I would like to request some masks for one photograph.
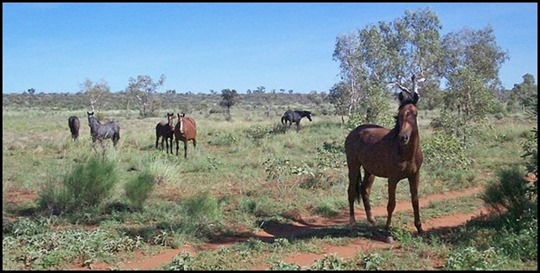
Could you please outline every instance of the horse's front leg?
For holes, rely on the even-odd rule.
[[[419,183],[419,171],[412,176],[408,178],[411,196],[411,200],[414,213],[414,221],[415,227],[416,227],[419,234],[423,234],[423,231],[420,218],[419,207],[418,189]]]
[[[166,139],[166,136],[162,136],[161,139],[161,150],[163,151],[165,147],[164,141],[165,143]]]
[[[388,196],[387,213],[388,213],[385,227],[387,231],[390,231],[392,216],[394,210],[396,205],[396,191],[397,183],[400,181],[397,179],[389,178],[388,181]]]
[[[94,137],[92,137],[92,147],[96,154],[97,152],[97,150],[95,146],[96,144],[96,140],[98,140]]]
[[[171,155],[173,153],[172,148],[173,144],[172,142],[172,138],[167,137],[166,142],[167,155],[168,153],[169,155],[169,148],[170,150]]]
[[[185,140],[184,143],[184,158],[187,158],[187,140]]]

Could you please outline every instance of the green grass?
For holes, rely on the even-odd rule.
[[[95,246],[137,241],[137,249],[170,249],[186,243],[197,245],[225,236],[258,229],[265,222],[289,223],[287,216],[293,211],[330,218],[348,211],[347,192],[347,171],[342,146],[348,131],[341,123],[341,117],[315,115],[312,122],[303,119],[300,133],[293,130],[283,133],[279,131],[279,117],[286,106],[273,106],[270,118],[266,116],[259,105],[246,107],[232,107],[232,120],[226,121],[222,114],[191,113],[197,122],[197,149],[189,142],[187,159],[183,159],[183,146],[178,156],[155,150],[155,124],[164,118],[139,119],[136,114],[116,110],[104,112],[105,116],[120,120],[121,138],[116,151],[109,142],[106,158],[113,163],[118,174],[118,185],[96,215],[59,216],[58,226],[71,226],[80,240]],[[35,200],[26,200],[21,203],[7,203],[5,198],[8,192],[25,191],[37,194],[44,181],[60,181],[63,175],[83,164],[83,159],[94,154],[84,111],[3,110],[3,212],[6,224],[21,216],[35,225],[40,219],[35,212]],[[535,123],[521,120],[515,123],[509,117],[493,124],[494,129],[486,132],[468,152],[474,160],[473,170],[449,169],[421,169],[420,198],[436,193],[443,193],[492,182],[496,170],[502,166],[523,163],[519,152],[523,131],[529,130]],[[175,269],[186,264],[196,269],[246,269],[263,262],[275,263],[276,268],[296,268],[292,265],[280,263],[287,253],[320,249],[321,245],[328,243],[339,245],[351,238],[344,235],[346,227],[327,230],[329,236],[294,238],[274,244],[252,241],[236,244],[229,250],[203,251],[191,258],[185,257],[170,262]],[[411,232],[407,230],[400,239],[415,246],[397,253],[381,250],[370,256],[358,256],[348,260],[337,260],[332,257],[315,262],[314,268],[325,269],[334,266],[347,269],[366,268],[388,270],[433,269],[433,264],[425,264],[433,254],[445,260],[456,247],[440,235],[439,240],[407,237]],[[32,254],[41,248],[28,243],[22,248],[16,248],[16,240],[47,242],[44,238],[54,233],[52,226],[44,226],[31,235],[4,233],[3,266],[7,269],[61,269],[79,259],[115,262],[124,255],[133,255],[131,248],[87,257],[70,249],[33,258],[24,266],[22,250]],[[468,212],[481,205],[476,195],[432,204],[421,210],[422,219],[438,218],[457,212]],[[146,193],[133,193],[131,202],[125,194],[125,187],[146,170],[154,177],[155,185]],[[371,206],[387,206],[387,179],[376,178],[371,191]],[[78,142],[71,141],[67,119],[72,114],[78,115],[82,123]],[[431,138],[429,120],[435,114],[430,112],[420,116],[422,142]],[[411,202],[407,180],[402,180],[397,186],[397,201]],[[395,213],[393,225],[398,227],[412,224],[412,212]],[[96,239],[85,230],[98,226],[107,233]],[[142,209],[130,209],[136,195],[141,197]],[[62,234],[66,239],[57,244],[67,244],[73,240]],[[527,268],[531,265],[514,264],[515,268]],[[357,204],[355,210],[363,210],[362,204]],[[377,221],[384,224],[384,216]]]

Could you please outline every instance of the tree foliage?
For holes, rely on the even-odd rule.
[[[85,94],[90,102],[91,111],[97,111],[101,103],[105,96],[110,93],[110,88],[108,84],[105,80],[101,80],[95,83],[91,80],[87,78],[80,86],[81,92]]]
[[[130,78],[128,87],[126,89],[126,93],[129,95],[130,99],[128,103],[134,100],[138,107],[139,113],[142,118],[158,115],[158,111],[161,107],[161,97],[157,93],[157,89],[162,86],[164,82],[166,77],[162,74],[156,83],[150,76],[146,75],[140,75],[136,78]]]
[[[497,46],[492,28],[488,26],[484,29],[477,31],[473,31],[466,28],[457,32],[451,32],[443,37],[443,49],[445,53],[443,76],[447,79],[448,89],[444,97],[444,108],[439,119],[435,121],[441,128],[446,130],[450,129],[458,138],[462,139],[463,145],[467,146],[471,135],[475,134],[474,129],[483,124],[488,113],[492,111],[495,104],[497,91],[501,88],[498,73],[501,65],[508,58],[506,53]],[[447,120],[454,124],[443,123]],[[445,115],[448,118],[442,119]]]
[[[519,84],[515,84],[511,91],[509,98],[509,103],[510,105],[518,107],[523,110],[527,109],[528,110],[532,110],[536,109],[537,101],[537,96],[538,92],[536,83],[533,75],[527,73],[523,77],[523,82]]]
[[[413,74],[427,76],[428,81],[438,82],[437,76],[441,74],[442,56],[439,34],[441,27],[439,20],[435,13],[429,9],[413,11],[406,11],[404,16],[391,22],[378,22],[378,24],[371,24],[355,32],[345,35],[338,36],[333,56],[334,60],[340,63],[340,77],[347,87],[348,91],[340,93],[348,97],[348,115],[359,111],[360,116],[364,116],[369,120],[378,120],[380,115],[386,112],[380,109],[390,105],[380,104],[389,97],[387,85],[397,82],[401,83],[403,79],[409,79]]]
[[[239,100],[239,96],[236,90],[234,89],[223,89],[221,92],[221,96],[222,100],[220,102],[220,106],[228,108],[227,109],[227,117],[230,118],[230,108],[236,104]]]

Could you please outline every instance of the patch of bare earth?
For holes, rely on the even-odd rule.
[[[80,266],[72,269],[77,270],[89,269],[94,270],[155,270],[171,262],[175,256],[185,251],[193,255],[200,251],[206,251],[231,246],[235,243],[246,241],[249,237],[265,241],[272,241],[277,238],[306,237],[312,235],[319,236],[337,226],[347,225],[349,220],[347,211],[338,216],[331,219],[317,216],[308,216],[294,215],[292,223],[273,223],[265,224],[263,228],[253,233],[240,236],[223,238],[219,241],[196,247],[188,245],[172,250],[166,250],[151,256],[145,256],[139,253],[135,260],[123,262],[115,266],[102,263],[93,264],[89,266]],[[308,253],[294,253],[282,258],[285,263],[293,263],[303,267],[307,267],[326,256],[333,254],[345,259],[349,259],[360,253],[366,253],[373,249],[392,249],[392,251],[400,251],[399,242],[385,243],[383,238],[371,238],[359,237],[352,240],[349,244],[344,246],[328,245],[322,247],[322,254]],[[462,225],[473,218],[482,216],[488,212],[486,208],[480,208],[476,211],[471,213],[456,214],[448,216],[423,220],[422,224],[426,233],[433,232],[440,229]],[[448,200],[481,192],[482,187],[474,187],[463,191],[449,192],[442,194],[435,194],[421,199],[419,205],[424,208],[432,201]],[[410,202],[404,201],[396,203],[395,212],[412,210]],[[386,206],[372,208],[374,217],[386,216]],[[264,270],[270,268],[271,264],[261,264],[247,270]],[[366,218],[363,209],[355,210],[357,220]],[[434,260],[432,264],[437,265],[442,262]],[[416,231],[411,222],[410,231]]]

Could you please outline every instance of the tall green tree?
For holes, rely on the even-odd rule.
[[[164,84],[166,78],[164,74],[162,74],[156,83],[150,76],[146,75],[138,75],[136,79],[131,77],[130,76],[128,87],[126,88],[126,92],[129,97],[128,103],[134,100],[138,107],[139,113],[142,118],[158,115],[158,111],[161,107],[161,97],[157,93],[157,89]]]
[[[528,73],[523,76],[523,82],[519,84],[515,84],[510,93],[509,98],[509,104],[515,105],[523,110],[528,109],[532,109],[535,105],[534,101],[535,95],[537,99],[538,92],[536,83],[533,75]]]
[[[445,107],[441,112],[440,118],[436,119],[442,129],[449,131],[462,140],[462,144],[467,146],[469,137],[475,133],[474,129],[483,124],[488,113],[492,111],[496,101],[496,93],[502,88],[498,76],[500,68],[509,55],[498,47],[492,28],[489,26],[483,29],[476,31],[465,28],[457,32],[451,32],[444,36],[442,41],[444,56],[445,56],[442,76],[447,80],[448,89],[444,96]]]
[[[379,122],[389,109],[391,103],[380,105],[389,98],[388,89],[389,84],[398,83],[405,81],[410,84],[408,80],[413,74],[426,78],[428,82],[438,83],[441,67],[443,63],[439,32],[442,27],[436,14],[428,8],[414,11],[406,11],[404,16],[391,22],[382,21],[375,24],[371,24],[362,29],[350,34],[338,36],[333,56],[334,60],[339,62],[341,79],[349,86],[349,116],[354,112],[364,112],[359,115],[365,117],[364,121],[372,121]],[[431,86],[436,87],[437,83]]]
[[[333,59],[339,62],[340,66],[340,76],[342,81],[348,85],[348,102],[347,106],[349,115],[356,110],[358,101],[363,98],[363,89],[361,85],[366,74],[359,50],[360,41],[358,35],[355,33],[351,33],[344,35],[339,35],[336,39],[335,49],[333,55]]]
[[[344,123],[344,116],[348,114],[348,99],[350,91],[347,85],[344,81],[340,81],[332,86],[332,87],[329,91],[329,95],[330,103],[334,105],[335,109],[335,114],[342,116],[342,123]]]

